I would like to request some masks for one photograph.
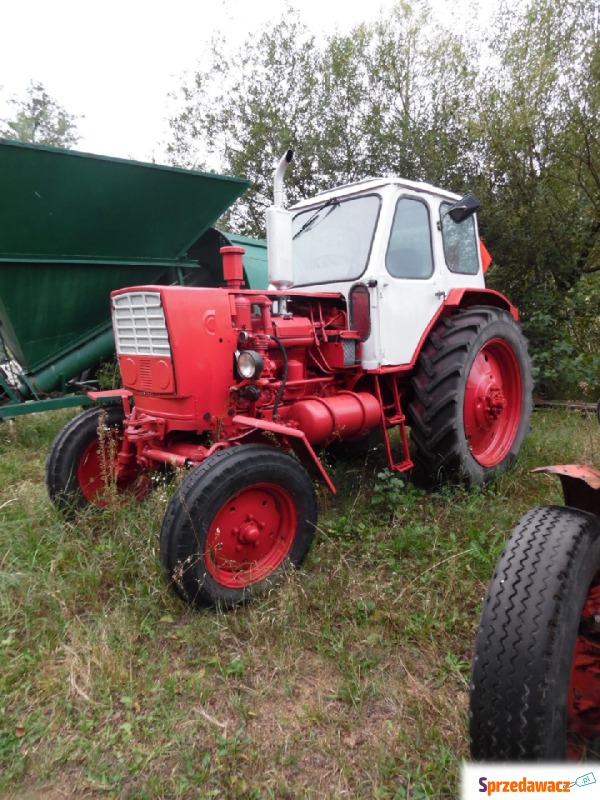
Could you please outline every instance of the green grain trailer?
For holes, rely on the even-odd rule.
[[[246,247],[244,266],[248,285],[258,289],[267,287],[266,243],[217,231],[212,225],[248,186],[247,180],[9,141],[0,139],[0,420],[39,410],[90,403],[81,392],[76,378],[93,370],[101,360],[114,354],[109,298],[112,289],[143,284],[218,285],[222,278],[220,247],[229,243]]]

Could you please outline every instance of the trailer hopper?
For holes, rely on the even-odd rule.
[[[4,140],[0,140],[0,344],[0,419],[52,407],[80,404],[88,398],[68,395],[77,389],[75,379],[115,352],[108,297],[113,289],[141,284],[217,285],[221,278],[220,245],[245,243],[248,253],[245,263],[246,281],[252,288],[266,288],[266,245],[261,241],[221,233],[211,226],[250,184],[242,179]]]

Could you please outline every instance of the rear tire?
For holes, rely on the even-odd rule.
[[[296,459],[272,446],[264,445],[241,445],[222,450],[210,457],[188,475],[168,505],[161,530],[160,553],[165,577],[183,599],[198,606],[233,607],[268,589],[280,579],[288,567],[299,567],[308,554],[314,536],[317,519],[316,493],[308,473]]]
[[[107,406],[88,409],[71,420],[60,432],[52,445],[46,466],[46,483],[50,498],[63,514],[70,516],[89,504],[103,507],[108,504],[111,492],[121,495],[132,494],[139,500],[150,488],[149,478],[135,470],[126,479],[115,480],[115,462],[122,439],[124,412],[122,406]]]
[[[509,761],[582,759],[595,757],[600,734],[600,629],[596,620],[600,614],[600,519],[596,516],[570,507],[537,507],[526,513],[515,528],[497,563],[487,594],[476,640],[471,683],[470,708],[471,755],[474,760]]]
[[[513,462],[529,429],[532,406],[532,389],[531,364],[525,340],[519,326],[507,311],[490,307],[473,307],[461,310],[439,322],[423,346],[412,382],[413,398],[408,410],[413,459],[418,472],[435,482],[453,481],[473,485],[482,485]]]

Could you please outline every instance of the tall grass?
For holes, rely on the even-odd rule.
[[[430,494],[412,486],[404,476],[387,472],[381,453],[332,466],[339,494],[320,493],[320,523],[315,543],[304,568],[270,594],[249,606],[226,614],[189,609],[173,596],[163,582],[156,549],[167,493],[159,489],[143,503],[88,511],[66,523],[46,498],[43,464],[54,437],[70,415],[60,412],[23,418],[0,428],[0,797],[220,798],[455,798],[459,762],[468,756],[467,711],[470,658],[482,597],[499,551],[521,513],[533,505],[561,501],[558,481],[528,472],[540,464],[576,462],[600,465],[600,429],[592,415],[551,410],[534,414],[533,427],[516,468],[483,490],[444,489]]]

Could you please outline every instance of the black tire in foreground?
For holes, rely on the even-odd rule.
[[[50,498],[65,515],[72,515],[88,504],[102,507],[107,505],[112,494],[134,494],[139,500],[150,487],[144,476],[135,471],[120,480],[115,479],[116,457],[119,451],[122,435],[124,415],[122,406],[108,406],[88,409],[71,420],[60,432],[52,445],[46,465],[46,483]]]
[[[499,761],[546,761],[591,759],[599,756],[600,730],[600,517],[563,506],[536,507],[526,513],[515,528],[497,563],[486,597],[475,646],[471,684],[470,707],[471,756],[474,760]]]
[[[527,343],[518,324],[507,311],[491,307],[476,306],[461,310],[441,320],[430,334],[422,349],[412,381],[413,398],[408,410],[413,460],[418,473],[435,482],[453,481],[473,485],[483,484],[508,467],[515,459],[530,425],[533,385]]]
[[[247,601],[255,594],[264,592],[278,581],[289,567],[298,567],[307,556],[314,536],[317,519],[317,503],[313,483],[305,469],[296,459],[273,446],[249,444],[227,448],[211,456],[188,475],[169,503],[162,526],[160,542],[161,561],[166,579],[183,599],[196,605],[229,608]]]

